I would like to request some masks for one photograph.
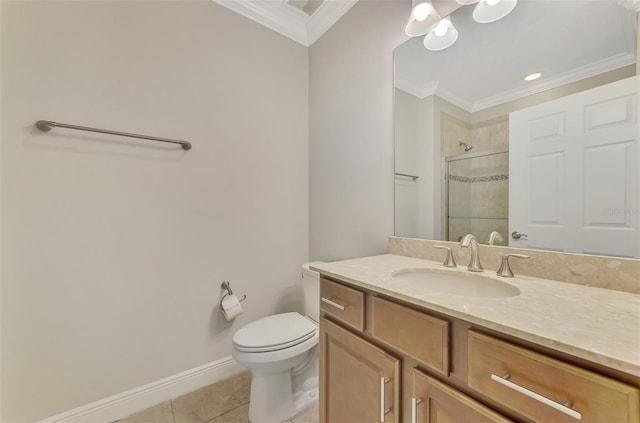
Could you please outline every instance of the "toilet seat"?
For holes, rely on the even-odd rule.
[[[245,326],[236,332],[233,337],[234,349],[238,351],[253,353],[268,352],[280,350],[292,347],[312,338],[317,333],[317,326],[308,319],[296,312],[272,315],[255,321]]]

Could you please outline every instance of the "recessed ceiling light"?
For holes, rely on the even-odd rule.
[[[524,77],[524,80],[527,81],[532,81],[537,79],[541,77],[543,75],[540,73],[532,73]]]

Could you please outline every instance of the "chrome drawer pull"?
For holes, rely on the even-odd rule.
[[[413,423],[417,423],[417,406],[423,402],[422,399],[418,398],[412,397],[412,417],[411,422]]]
[[[501,377],[491,373],[491,379],[507,387],[523,394],[557,410],[577,420],[581,420],[582,414],[564,405],[558,403],[541,395],[508,380],[511,376],[507,374]],[[567,405],[572,405],[570,401]]]
[[[347,306],[346,305],[342,305],[333,301],[330,299],[323,297],[321,297],[321,301],[332,306],[341,310],[342,311],[344,311],[345,310]]]
[[[386,379],[385,377],[381,377],[380,380],[380,405],[381,403],[380,410],[380,422],[383,423],[385,422],[385,417],[391,410],[392,409],[386,408],[385,407],[385,385],[391,381],[391,379]]]

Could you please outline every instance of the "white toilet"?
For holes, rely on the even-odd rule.
[[[252,370],[249,417],[251,423],[280,423],[289,419],[316,403],[318,398],[318,359],[319,283],[319,273],[309,270],[308,263],[302,266],[302,276],[305,298],[305,317],[296,312],[278,314],[259,319],[241,328],[234,334],[232,356],[238,363]]]

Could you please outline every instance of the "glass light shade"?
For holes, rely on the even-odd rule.
[[[441,20],[437,26],[424,37],[424,47],[432,51],[438,51],[443,50],[451,46],[458,38],[458,32],[453,26],[449,17],[448,17]]]
[[[412,37],[420,36],[425,34],[431,30],[440,20],[440,16],[432,5],[430,0],[412,0],[412,9],[410,17],[405,29],[406,34]]]
[[[499,0],[496,4],[495,0],[490,2],[494,5],[492,5],[485,0],[481,0],[475,8],[473,12],[473,17],[476,22],[481,23],[491,23],[503,18],[511,12],[515,7],[517,3],[517,0]]]
[[[458,4],[464,5],[468,5],[477,3],[480,0],[456,0]]]

